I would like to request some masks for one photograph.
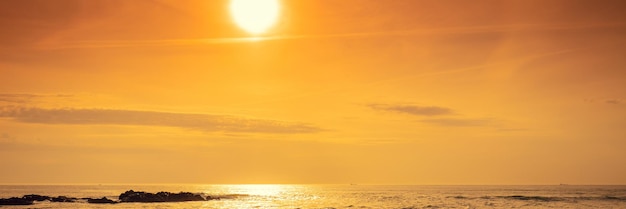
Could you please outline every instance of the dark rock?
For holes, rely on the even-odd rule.
[[[44,196],[35,194],[31,194],[29,195],[25,195],[21,198],[24,200],[31,201],[43,201],[48,200],[51,198],[48,196]]]
[[[114,204],[119,202],[112,200],[111,200],[105,197],[103,197],[99,199],[88,199],[88,203],[101,204]]]
[[[204,201],[205,199],[200,195],[187,192],[182,192],[178,193],[173,193],[169,194],[166,199],[169,201],[167,202],[173,202],[192,201]]]
[[[20,198],[14,197],[10,197],[12,198],[4,199],[0,199],[0,205],[32,205],[33,203],[33,201]]]
[[[130,190],[124,193],[120,194],[119,199],[122,202],[172,202],[195,201],[202,201],[207,200],[200,195],[187,192],[174,193],[166,192],[159,192],[155,194],[153,193],[141,192],[137,192]]]
[[[165,202],[165,198],[155,195],[157,194],[142,192],[136,192],[132,190],[129,190],[124,193],[120,194],[119,199],[122,202]]]
[[[74,202],[78,199],[76,198],[63,196],[59,196],[57,197],[53,197],[49,200],[52,202]]]

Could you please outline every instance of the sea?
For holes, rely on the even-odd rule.
[[[175,192],[191,192],[220,198],[217,200],[190,202],[162,203],[130,203],[108,204],[92,204],[82,201],[71,203],[59,203],[46,201],[36,202],[32,205],[20,206],[0,206],[0,208],[135,208],[213,208],[218,209],[229,208],[245,208],[264,209],[268,208],[315,209],[338,209],[391,208],[395,209],[442,208],[571,208],[626,208],[626,186],[590,186],[568,185],[520,186],[436,186],[414,185],[363,185],[348,184],[344,185],[6,185],[0,186],[0,198],[19,197],[29,194],[36,194],[50,196],[64,196],[82,198],[107,198],[117,200],[119,195],[127,190],[142,191],[155,193],[160,191]]]

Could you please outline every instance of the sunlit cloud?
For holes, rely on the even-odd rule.
[[[40,49],[52,50],[69,49],[92,48],[114,48],[137,47],[154,47],[173,46],[196,45],[233,44],[263,41],[288,40],[309,39],[344,38],[373,37],[396,36],[435,35],[458,34],[490,33],[499,32],[526,31],[572,30],[576,29],[625,27],[625,23],[586,23],[584,24],[543,24],[505,25],[496,25],[465,27],[452,27],[420,29],[394,30],[346,33],[326,34],[290,34],[267,36],[241,37],[218,37],[206,38],[184,39],[165,39],[143,40],[91,40],[69,41],[60,41],[52,43],[39,43],[34,46]]]
[[[149,111],[124,110],[106,109],[54,109],[32,108],[8,107],[2,107],[0,110],[0,117],[9,118],[15,121],[25,123],[48,124],[98,125],[126,125],[153,126],[176,127],[211,132],[257,133],[295,134],[296,133],[313,133],[322,131],[322,129],[308,124],[303,123],[261,119],[254,119],[237,116],[227,115],[194,114],[184,113],[163,112]]]
[[[0,102],[17,103],[27,103],[35,97],[39,97],[39,95],[29,94],[0,94]]]
[[[6,140],[10,139],[14,139],[15,137],[7,133],[1,133],[0,135],[0,139]]]
[[[19,93],[0,93],[0,102],[11,103],[23,104],[24,103],[30,103],[34,100],[37,99],[55,97],[60,98],[58,97],[64,98],[71,97],[74,95],[62,94],[39,94]]]
[[[419,122],[436,126],[451,127],[468,127],[491,126],[498,125],[494,124],[495,120],[491,118],[456,117],[461,115],[454,112],[452,109],[438,106],[423,106],[404,104],[368,104],[369,107],[375,110],[391,112],[416,116],[424,116],[429,118],[418,120]]]
[[[619,105],[624,104],[624,100],[622,99],[613,98],[595,99],[588,98],[583,100],[583,101],[589,103],[607,104],[610,105]]]
[[[609,99],[605,101],[607,104],[611,104],[615,105],[622,104],[622,101],[618,99]]]
[[[530,131],[530,129],[522,128],[499,128],[501,129],[497,129],[497,131],[502,132],[519,132]]]
[[[427,106],[407,105],[403,105],[397,104],[393,105],[389,104],[369,104],[368,106],[372,108],[372,109],[392,112],[409,114],[411,115],[428,116],[432,116],[447,115],[454,114],[452,110],[448,108],[435,106]]]
[[[468,127],[485,126],[492,125],[493,121],[494,120],[488,119],[467,119],[445,118],[439,118],[437,119],[428,119],[420,120],[420,122],[436,125],[440,126],[451,127]]]

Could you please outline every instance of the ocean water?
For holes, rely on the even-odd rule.
[[[582,186],[566,185],[544,186],[426,186],[342,185],[52,185],[5,185],[0,187],[0,198],[19,197],[28,194],[37,194],[51,196],[59,196],[99,198],[104,197],[117,200],[119,194],[131,189],[136,191],[157,192],[161,191],[178,192],[182,191],[198,193],[222,198],[218,200],[195,202],[163,203],[124,203],[107,205],[91,204],[85,202],[67,203],[54,203],[47,201],[37,202],[33,205],[23,206],[0,206],[0,208],[164,208],[261,208],[323,208],[327,209],[336,208],[403,208],[408,209],[431,208],[626,208],[626,186]]]

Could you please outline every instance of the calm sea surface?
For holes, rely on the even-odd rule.
[[[85,202],[69,203],[54,203],[47,201],[37,202],[33,205],[25,206],[0,206],[2,208],[304,208],[440,208],[626,208],[626,186],[575,186],[571,185],[555,186],[393,186],[371,185],[91,185],[43,186],[5,185],[0,187],[0,198],[19,197],[28,194],[37,194],[51,196],[60,196],[100,198],[105,197],[116,200],[119,194],[131,189],[137,191],[156,192],[163,191],[176,192],[185,191],[220,197],[220,200],[176,203],[124,203],[109,205],[89,204]]]

